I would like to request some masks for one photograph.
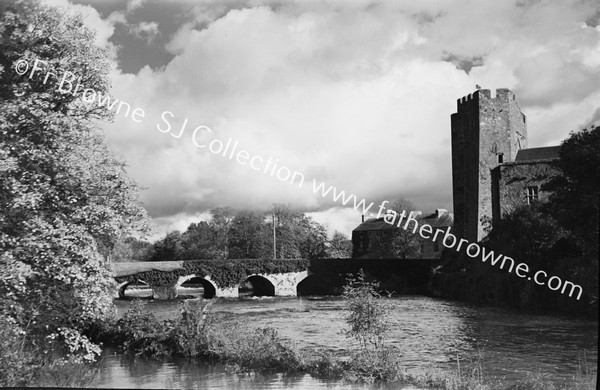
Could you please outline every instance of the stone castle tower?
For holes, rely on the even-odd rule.
[[[497,89],[495,98],[491,96],[490,90],[483,89],[457,100],[457,112],[451,115],[452,161],[454,220],[454,233],[474,243],[485,237],[483,218],[492,216],[492,185],[491,170],[501,164],[515,161],[518,150],[527,148],[526,116],[521,112],[514,95],[509,89]]]

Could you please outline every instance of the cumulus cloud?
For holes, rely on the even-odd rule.
[[[146,0],[129,0],[127,4],[127,12],[131,12],[141,7],[145,1]]]
[[[456,99],[473,91],[476,83],[486,88],[513,88],[528,119],[531,147],[557,143],[593,113],[600,101],[597,85],[600,63],[597,52],[600,30],[584,21],[599,8],[595,2],[511,1],[451,1],[443,2],[308,2],[280,3],[256,1],[211,14],[199,13],[196,20],[185,20],[166,48],[175,56],[163,69],[144,68],[135,75],[113,73],[114,96],[146,110],[146,117],[141,125],[121,116],[106,128],[107,137],[128,162],[130,173],[146,187],[145,202],[151,214],[166,226],[222,205],[266,210],[274,202],[290,203],[345,234],[359,222],[360,214],[312,192],[313,178],[376,203],[404,195],[424,211],[440,208],[451,209],[450,114],[456,110]],[[277,160],[278,164],[305,174],[306,181],[301,188],[193,145],[191,131],[202,124],[214,132],[202,137],[236,140],[247,153]],[[171,135],[157,130],[163,111],[173,112]],[[159,26],[138,24],[140,31],[159,33]],[[174,137],[186,121],[188,125],[181,138]]]
[[[158,27],[158,23],[154,22],[144,22],[144,21],[137,24],[131,26],[130,31],[135,35],[145,40],[149,45],[160,33]]]

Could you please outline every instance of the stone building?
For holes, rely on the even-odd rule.
[[[401,229],[391,224],[386,223],[383,218],[372,218],[365,221],[352,231],[353,252],[352,258],[395,258],[391,244],[394,231]],[[433,214],[423,215],[421,211],[411,211],[411,215],[416,219],[419,225],[427,224],[434,228],[439,228],[444,229],[452,226],[454,221],[453,214],[444,209],[437,209]],[[435,242],[429,239],[423,239],[418,233],[414,235],[419,241],[421,254],[419,259],[436,259],[440,258],[443,247],[441,240],[444,236],[440,236]]]
[[[549,194],[543,191],[542,186],[548,179],[557,174],[556,164],[560,147],[552,147],[527,149],[527,125],[526,117],[521,111],[514,95],[509,89],[497,89],[494,97],[489,90],[479,90],[457,100],[457,112],[451,115],[453,195],[454,211],[455,218],[453,233],[475,243],[485,237],[484,228],[487,220],[497,220],[520,205],[546,199]]]
[[[544,191],[543,186],[549,179],[557,175],[559,171],[556,165],[559,159],[560,146],[524,149],[518,151],[515,161],[501,164],[492,170],[492,221],[498,221],[505,215],[523,204],[530,204],[537,201],[546,202],[550,194],[548,191]]]

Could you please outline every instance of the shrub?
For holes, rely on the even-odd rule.
[[[208,301],[200,299],[191,299],[183,302],[182,307],[178,321],[174,325],[170,335],[177,353],[185,356],[194,357],[199,356],[207,350],[208,346],[207,328],[209,324],[208,313],[213,301]]]
[[[346,299],[346,303],[345,307],[348,313],[346,317],[346,321],[349,326],[345,333],[349,337],[355,338],[363,349],[373,348],[378,349],[383,347],[385,335],[389,326],[389,322],[386,315],[388,308],[377,291],[379,284],[376,282],[370,282],[366,281],[364,272],[361,270],[357,276],[348,278],[347,283],[344,287],[344,296]]]
[[[392,348],[381,347],[373,350],[369,349],[363,349],[353,352],[350,359],[344,368],[344,379],[353,382],[364,382],[368,383],[385,382],[395,382],[404,379],[404,372],[398,359],[398,355],[396,350]]]
[[[300,371],[303,366],[302,361],[298,353],[285,342],[274,328],[262,328],[251,330],[244,328],[237,324],[226,329],[213,330],[209,332],[209,354],[223,362],[235,365],[239,369],[243,371],[274,372],[284,372],[288,373]]]
[[[9,317],[0,314],[0,386],[18,386],[27,382],[31,372],[27,372],[27,367],[31,364],[32,356],[24,351],[25,332]]]
[[[169,322],[159,322],[152,313],[145,310],[146,303],[140,300],[136,300],[131,307],[121,319],[117,321],[116,328],[114,332],[113,341],[122,343],[123,349],[127,352],[133,353],[137,356],[157,357],[168,356],[173,353],[169,346],[168,334],[170,333]]]

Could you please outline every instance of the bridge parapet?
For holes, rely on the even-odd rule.
[[[124,294],[124,289],[128,283],[142,280],[152,288],[156,299],[172,299],[177,297],[177,287],[193,277],[201,278],[213,286],[217,297],[237,297],[239,285],[253,275],[262,277],[270,281],[274,287],[274,295],[281,296],[296,295],[296,286],[307,274],[309,261],[304,259],[282,260],[243,259],[241,260],[190,260],[167,262],[152,262],[114,263],[115,278],[117,282],[121,283],[119,294],[121,298]]]

